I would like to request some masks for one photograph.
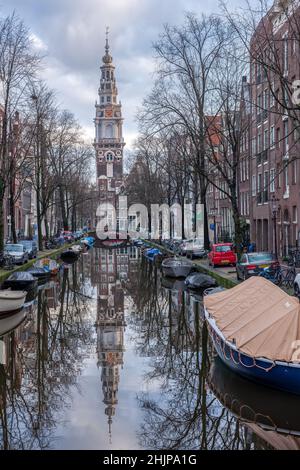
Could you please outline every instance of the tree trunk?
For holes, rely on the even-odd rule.
[[[9,185],[9,193],[10,197],[9,202],[9,211],[10,215],[11,231],[11,235],[13,243],[17,243],[16,223],[15,216],[15,204],[14,183],[14,176],[10,174]]]
[[[0,252],[2,252],[4,248],[5,229],[4,220],[4,200],[5,186],[2,178],[0,176]]]
[[[234,240],[236,248],[237,255],[239,260],[242,251],[243,233],[241,224],[241,220],[239,210],[237,205],[236,202],[232,202],[233,216],[235,233],[234,236]]]
[[[59,190],[59,195],[60,199],[61,211],[63,226],[64,230],[66,231],[69,229],[68,222],[67,214],[66,213],[65,200],[63,188],[60,185]]]

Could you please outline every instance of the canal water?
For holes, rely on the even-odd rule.
[[[186,450],[209,449],[300,449],[300,433],[299,398],[278,393],[243,380],[225,368],[215,357],[204,322],[201,296],[187,292],[183,282],[163,279],[159,270],[142,257],[138,249],[131,247],[112,250],[93,248],[73,265],[62,270],[59,276],[44,286],[40,286],[37,297],[20,312],[12,316],[0,319],[0,449],[182,449]]]

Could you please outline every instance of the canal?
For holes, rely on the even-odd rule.
[[[73,265],[62,270],[57,278],[39,288],[37,297],[20,312],[9,317],[0,319],[0,449],[174,449],[194,450],[201,449],[300,449],[300,425],[299,398],[270,390],[243,380],[229,371],[215,358],[203,319],[202,296],[187,292],[183,282],[163,279],[159,270],[143,258],[135,247],[112,250],[93,248]]]

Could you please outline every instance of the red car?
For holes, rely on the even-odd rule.
[[[209,259],[209,264],[213,266],[213,267],[223,265],[236,265],[237,258],[236,254],[233,249],[233,245],[230,243],[221,243],[219,244],[214,244],[212,245],[212,249],[209,253],[208,257]]]

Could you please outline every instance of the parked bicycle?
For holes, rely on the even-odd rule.
[[[6,253],[1,252],[0,255],[0,267],[8,270],[13,269],[14,265],[14,260],[12,256]]]
[[[275,267],[271,266],[267,267],[261,270],[259,267],[256,268],[257,272],[258,277],[263,277],[278,286],[281,286],[282,284],[283,279],[282,270],[280,265],[279,265]]]

